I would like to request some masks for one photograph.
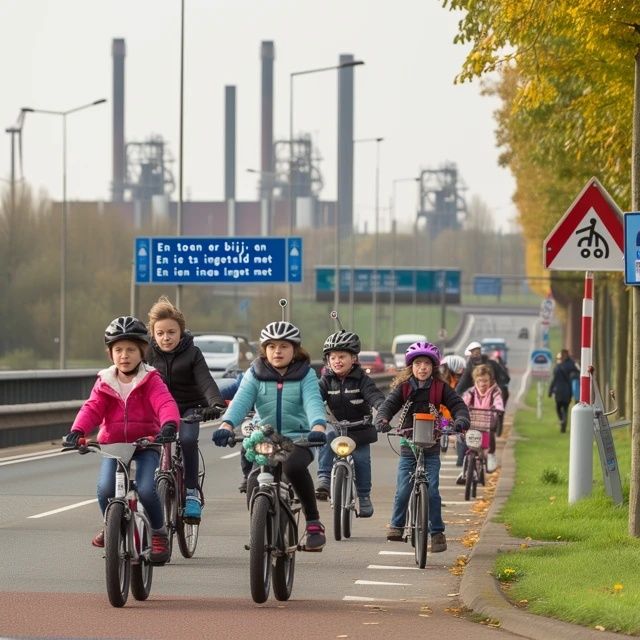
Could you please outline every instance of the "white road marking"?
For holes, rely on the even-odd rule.
[[[353,584],[366,585],[389,586],[412,586],[411,583],[384,582],[378,581],[360,580],[356,580]]]
[[[93,499],[84,501],[63,507],[53,510],[30,516],[27,518],[35,519],[57,514],[63,512],[84,506],[90,504],[97,502],[97,497]]]
[[[462,505],[466,504],[471,505],[475,502],[475,500],[471,501],[455,501],[447,500],[446,502],[447,506],[450,505]]]
[[[25,462],[29,462],[53,457],[65,454],[66,452],[37,452],[35,453],[18,455],[0,458],[0,466],[4,466],[14,464]]]
[[[385,570],[421,570],[417,567],[393,566],[387,565],[368,565],[366,569]]]
[[[230,459],[236,457],[240,455],[240,451],[236,451],[236,452],[223,456],[220,458],[224,460],[226,459]]]
[[[415,552],[403,551],[389,551],[381,550],[380,552],[379,550],[379,555],[400,555],[413,556]]]
[[[343,601],[350,601],[373,602],[392,602],[403,601],[401,600],[386,598],[379,598],[360,596],[350,596],[343,596]]]

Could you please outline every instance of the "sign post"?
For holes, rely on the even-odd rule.
[[[585,271],[585,291],[583,301],[581,364],[581,385],[580,402],[572,407],[571,418],[569,473],[569,504],[591,494],[593,469],[592,456],[594,429],[594,412],[591,400],[590,371],[592,367],[593,297],[594,271],[624,271],[624,238],[622,213],[600,182],[594,176],[589,181],[543,242],[543,261],[545,268],[553,270]]]
[[[542,419],[543,382],[549,379],[551,374],[552,358],[551,350],[545,349],[532,350],[530,360],[531,374],[537,381],[537,401],[536,414],[538,419]]]

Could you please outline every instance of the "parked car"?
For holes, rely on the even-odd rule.
[[[481,341],[481,353],[486,354],[491,357],[496,352],[497,352],[503,364],[507,364],[507,357],[508,347],[505,340],[501,338],[486,338]]]
[[[246,337],[232,334],[203,334],[194,336],[194,343],[202,352],[208,367],[211,371],[222,372],[232,367],[236,367],[242,370],[246,370],[254,358],[254,353]]]
[[[379,351],[360,351],[358,358],[363,369],[367,374],[376,373],[385,373],[385,363]]]

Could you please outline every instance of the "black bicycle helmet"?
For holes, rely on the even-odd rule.
[[[277,341],[282,340],[297,344],[301,344],[301,334],[298,328],[290,322],[284,321],[277,321],[268,324],[261,332],[260,337],[260,344],[263,345],[270,341]]]
[[[111,345],[119,341],[125,340],[129,340],[147,343],[149,342],[149,337],[146,326],[139,320],[132,316],[121,316],[116,318],[105,328],[104,339],[106,345]]]
[[[361,349],[361,344],[359,336],[354,333],[343,330],[329,335],[324,343],[323,350],[323,356],[327,356],[332,351],[345,351],[353,354],[358,355]]]

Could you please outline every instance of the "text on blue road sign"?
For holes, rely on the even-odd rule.
[[[302,238],[204,237],[197,238],[176,236],[139,238],[135,239],[136,284],[189,284],[302,282]]]

